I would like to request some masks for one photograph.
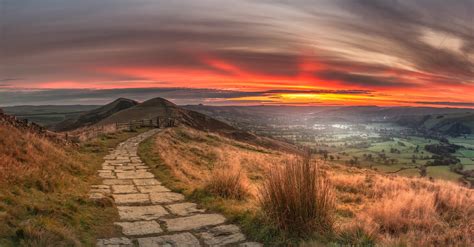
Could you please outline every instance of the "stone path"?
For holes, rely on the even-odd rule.
[[[123,235],[108,239],[98,239],[97,246],[105,247],[125,247],[138,246],[143,247],[166,246],[246,246],[251,247],[263,245],[253,242],[246,242],[246,238],[236,225],[228,224],[222,215],[208,212],[193,203],[184,201],[184,195],[172,192],[158,181],[137,155],[137,150],[139,143],[157,133],[160,129],[154,129],[130,139],[122,143],[108,155],[104,157],[105,161],[98,175],[103,178],[103,185],[93,185],[90,194],[90,199],[100,199],[106,197],[112,197],[118,210],[120,221],[113,223],[121,228]]]

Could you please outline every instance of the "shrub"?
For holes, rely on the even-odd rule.
[[[222,169],[217,169],[211,174],[210,178],[207,182],[204,189],[210,193],[217,196],[228,199],[242,200],[249,196],[248,190],[243,180],[243,175],[241,171],[233,169],[227,168]]]
[[[269,219],[275,223],[277,227],[292,236],[299,237],[305,237],[310,236],[315,233],[323,234],[332,232],[333,224],[334,195],[330,183],[321,173],[317,164],[311,163],[308,156],[303,159],[289,162],[283,166],[273,168],[267,172],[267,176],[261,188],[260,204],[264,213]]]

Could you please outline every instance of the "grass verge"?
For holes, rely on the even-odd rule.
[[[60,146],[48,140],[30,133],[26,133],[9,126],[0,126],[0,169],[2,173],[0,177],[0,246],[93,246],[97,237],[105,237],[114,234],[117,229],[113,226],[113,222],[118,216],[116,211],[111,205],[97,204],[89,200],[87,195],[91,185],[100,181],[96,173],[103,161],[103,156],[107,154],[110,148],[114,148],[117,144],[138,133],[123,132],[104,135],[76,147],[72,146]]]
[[[260,242],[270,246],[282,246],[295,245],[299,242],[299,238],[293,238],[283,231],[272,225],[262,213],[256,209],[256,205],[249,205],[249,202],[244,199],[249,196],[244,194],[240,178],[242,174],[235,173],[231,176],[220,176],[219,183],[231,184],[233,188],[229,194],[227,190],[223,195],[219,196],[207,187],[212,179],[207,181],[200,187],[196,187],[177,178],[172,169],[165,163],[155,145],[156,136],[147,139],[139,145],[138,154],[145,164],[151,167],[151,171],[163,185],[176,192],[183,193],[186,197],[186,199],[197,203],[210,211],[222,213],[231,223],[235,223],[241,227],[243,233],[251,240]],[[178,131],[182,137],[184,132]],[[214,179],[213,183],[218,182]]]

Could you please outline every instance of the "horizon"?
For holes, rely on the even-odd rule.
[[[421,106],[387,105],[383,106],[375,105],[322,105],[300,104],[251,104],[245,105],[239,104],[221,105],[198,103],[192,104],[175,104],[178,106],[197,106],[197,105],[213,107],[309,107],[335,107],[339,108],[358,107],[391,108],[421,108],[452,109],[457,109],[474,110],[474,106],[472,109],[468,106],[451,107],[447,106]],[[138,100],[124,97],[120,97],[114,100],[106,102],[105,104],[31,104],[9,105],[0,105],[0,111],[2,108],[21,107],[36,107],[59,106],[94,106],[100,107],[114,102],[121,99],[137,101],[140,104],[146,101],[151,100],[157,98],[161,98],[170,101],[171,103],[175,103],[172,99],[168,99],[164,98],[158,96],[144,100]]]
[[[0,48],[5,61],[0,68],[0,105],[37,105],[104,104],[120,96],[142,100],[154,95],[171,99],[178,104],[233,105],[272,105],[355,106],[362,105],[452,108],[474,109],[474,27],[473,22],[474,2],[467,0],[453,2],[420,0],[412,1],[319,0],[315,2],[301,1],[230,1],[225,3],[216,0],[184,1],[110,0],[60,1],[52,0],[30,1],[16,1],[6,0],[1,3]]]

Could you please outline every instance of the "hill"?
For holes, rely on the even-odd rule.
[[[139,154],[165,186],[183,193],[207,208],[221,212],[240,226],[243,232],[253,240],[260,241],[269,246],[471,246],[474,241],[472,225],[474,196],[472,190],[447,181],[415,177],[405,177],[386,174],[374,170],[343,166],[313,158],[312,163],[319,166],[321,174],[330,181],[332,195],[335,200],[333,213],[335,227],[332,232],[301,245],[301,239],[287,237],[293,229],[278,229],[274,223],[272,216],[264,215],[261,203],[261,186],[273,176],[272,171],[282,167],[294,165],[294,155],[238,141],[211,133],[182,126],[164,130],[140,145]],[[305,187],[301,181],[302,176],[284,173],[281,178],[291,178],[285,186],[292,187],[292,181],[296,181],[294,194],[286,193],[288,200],[274,206],[282,208],[282,212],[291,215],[296,214],[290,209],[294,202],[298,209],[305,212],[305,204],[299,204],[295,195]],[[225,190],[236,191],[236,188],[248,195],[242,200],[224,196],[217,192]],[[218,183],[220,189],[216,192],[210,185]]]
[[[93,110],[84,113],[80,115],[69,118],[53,126],[52,129],[56,131],[68,131],[83,127],[89,126],[97,123],[103,120],[116,113],[134,106],[138,104],[136,101],[124,98],[120,98],[108,104]]]
[[[465,112],[467,113],[438,114],[431,115],[413,116],[414,115],[406,116],[402,116],[396,119],[396,123],[405,126],[422,130],[427,130],[436,132],[441,133],[455,137],[465,134],[470,134],[474,133],[474,113]]]
[[[67,119],[72,118],[76,118],[80,115],[86,112],[101,107],[96,105],[22,105],[16,106],[2,107],[3,111],[7,114],[15,116],[21,119],[26,119],[31,122],[33,122],[42,126],[47,127],[53,126],[58,123]]]
[[[107,142],[98,140],[79,146],[68,145],[47,134],[46,130],[34,124],[0,113],[0,246],[94,246],[97,234],[108,234],[114,231],[112,220],[117,216],[110,202],[104,201],[98,203],[88,200],[88,193],[91,184],[97,181],[96,172],[101,166],[102,158],[108,151],[108,147],[113,147],[124,138],[129,138],[123,134],[107,137]]]
[[[153,119],[157,117],[164,118],[174,118],[178,124],[184,125],[198,130],[216,133],[241,141],[256,143],[263,146],[276,149],[288,150],[294,152],[298,152],[298,150],[292,145],[269,138],[261,137],[257,136],[245,131],[240,130],[228,124],[198,112],[185,109],[165,99],[157,97],[146,101],[124,110],[117,112],[97,123],[99,125],[103,125],[112,124],[118,122],[127,122],[132,120]]]

